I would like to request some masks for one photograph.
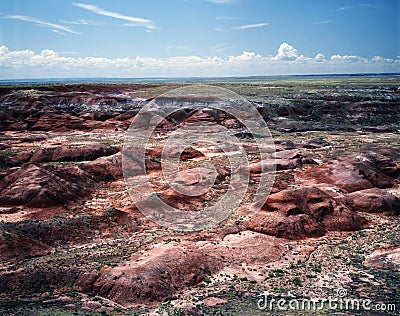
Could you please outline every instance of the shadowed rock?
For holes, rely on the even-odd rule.
[[[33,163],[37,162],[64,161],[80,161],[93,160],[100,157],[104,156],[108,156],[116,153],[119,150],[102,144],[97,143],[93,143],[83,146],[64,146],[48,148],[44,148],[39,150],[34,153],[30,160]]]
[[[6,156],[1,156],[0,154],[0,170],[2,170],[17,166],[17,163],[12,159]]]
[[[339,203],[329,195],[316,187],[303,187],[298,189],[284,190],[278,193],[270,195],[266,203],[257,214],[246,221],[245,225],[252,230],[280,237],[292,239],[301,239],[305,237],[323,236],[329,230],[337,231],[354,230],[360,229],[365,222],[361,217],[344,205]]]
[[[308,169],[300,176],[307,181],[304,181],[310,185],[324,183],[331,184],[348,192],[352,192],[360,190],[372,188],[373,187],[372,183],[365,178],[357,167],[353,165],[354,161],[353,157],[346,157],[339,160],[334,160]]]
[[[352,206],[355,210],[364,212],[379,213],[383,212],[388,213],[394,215],[400,215],[400,199],[392,194],[382,189],[376,188],[372,188],[351,193],[347,195],[351,200]]]
[[[122,157],[121,152],[113,155],[105,157],[101,157],[97,159],[82,165],[79,167],[93,176],[98,180],[103,181],[113,181],[119,179],[123,177],[122,162]]]
[[[213,274],[226,267],[239,267],[242,263],[251,264],[264,264],[278,260],[283,254],[285,250],[280,239],[249,231],[245,231],[238,234],[231,234],[216,242],[203,241],[195,242],[186,240],[175,242],[156,244],[151,249],[133,256],[128,263],[112,268],[105,268],[99,272],[90,272],[82,274],[77,281],[77,286],[83,291],[106,297],[126,307],[144,304],[155,304],[168,298],[181,290],[201,283],[205,277]]]
[[[50,165],[42,166],[38,164],[25,164],[19,169],[3,178],[0,187],[0,203],[4,205],[24,205],[36,207],[43,207],[67,203],[75,201],[88,195],[95,189],[95,183],[87,177],[82,170],[74,166],[52,166]]]
[[[53,248],[40,241],[24,236],[18,236],[12,233],[4,231],[0,233],[0,261],[3,262],[11,261],[20,260],[37,256],[42,256],[47,254],[51,252]]]
[[[152,149],[150,149],[146,151],[147,154],[154,158],[161,158],[163,154],[165,159],[176,159],[178,158],[182,160],[186,160],[196,158],[204,157],[204,155],[199,151],[190,146],[187,147],[183,145],[175,145],[177,146],[159,147]]]
[[[89,291],[101,296],[106,297],[125,306],[132,306],[145,303],[155,303],[173,295],[176,291],[185,287],[194,285],[201,282],[205,276],[218,270],[223,266],[220,261],[212,256],[209,256],[206,251],[197,250],[193,252],[193,243],[186,243],[181,245],[171,244],[162,244],[155,247],[142,255],[135,256],[130,262],[124,265],[113,268],[105,268],[100,272],[100,276],[96,278],[91,275],[82,275],[77,283],[83,291]]]
[[[354,165],[359,169],[361,174],[367,179],[375,186],[379,188],[388,188],[393,186],[400,181],[395,180],[400,176],[400,166],[395,163],[392,158],[373,152],[369,152],[364,155],[357,156]]]

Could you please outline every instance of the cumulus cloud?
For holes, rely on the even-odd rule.
[[[96,14],[113,18],[129,22],[124,24],[126,26],[143,26],[147,28],[152,30],[156,29],[156,28],[151,20],[143,18],[130,16],[116,12],[109,11],[95,5],[80,3],[73,3],[74,6],[90,11]]]
[[[314,57],[314,61],[317,62],[325,62],[326,60],[324,55],[320,53],[319,53]]]
[[[276,60],[293,60],[297,58],[298,56],[298,54],[297,49],[296,49],[292,46],[286,43],[282,43],[279,48],[278,51],[277,55],[275,57]]]
[[[336,62],[354,63],[367,62],[368,62],[368,59],[353,55],[343,55],[345,56],[338,55],[335,55],[331,56],[331,61]]]
[[[77,32],[70,28],[69,27],[58,24],[47,22],[37,18],[28,16],[20,15],[6,15],[5,17],[9,19],[13,19],[32,23],[37,26],[47,27],[51,28],[53,32],[56,32],[61,34],[65,34],[64,32],[75,34],[79,34],[79,32]]]
[[[215,56],[206,58],[192,55],[160,58],[141,57],[131,58],[76,57],[46,49],[37,54],[30,50],[12,51],[4,45],[0,47],[0,75],[1,79],[47,77],[151,77],[200,76],[208,77],[213,76],[240,76],[263,75],[298,74],[356,73],[379,72],[400,72],[400,57],[393,59],[376,56],[371,59],[353,55],[341,55],[337,54],[329,57],[319,53],[312,57],[300,55],[295,47],[283,42],[274,56],[265,56],[249,51],[244,51],[238,55],[232,55],[225,58]]]
[[[262,59],[262,56],[253,52],[251,52],[243,51],[241,55],[237,56],[229,56],[228,60],[226,61],[229,63],[234,63],[232,64],[243,62],[253,61]]]
[[[239,30],[243,29],[256,28],[263,27],[269,25],[270,25],[270,23],[264,22],[265,23],[250,24],[244,25],[233,27],[233,29],[237,29]]]

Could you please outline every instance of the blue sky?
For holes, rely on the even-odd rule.
[[[394,0],[194,0],[97,0],[55,1],[33,0],[9,0],[0,2],[0,78],[9,78],[106,76],[119,77],[186,76],[217,76],[366,72],[400,72],[400,0]]]

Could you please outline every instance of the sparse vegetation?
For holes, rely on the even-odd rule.
[[[220,244],[220,239],[233,234],[238,238],[245,236],[244,216],[233,214],[232,221],[226,220],[218,229],[197,233],[180,233],[150,224],[140,216],[131,201],[122,180],[111,181],[102,181],[91,197],[75,202],[64,201],[50,209],[25,206],[5,206],[0,211],[0,246],[13,252],[23,251],[21,257],[11,257],[3,262],[0,276],[3,286],[0,297],[0,314],[86,315],[101,315],[95,311],[81,311],[84,302],[98,303],[112,315],[136,315],[154,312],[164,315],[186,315],[191,308],[204,315],[258,315],[255,303],[263,291],[270,291],[281,297],[297,294],[307,297],[325,297],[338,288],[348,288],[352,297],[366,297],[375,301],[400,301],[400,282],[396,266],[388,259],[372,261],[374,251],[398,247],[400,236],[400,221],[398,217],[359,212],[372,224],[354,232],[329,232],[323,236],[301,240],[278,239],[286,251],[269,262],[263,248],[258,249],[263,262],[246,258],[251,250],[246,248],[236,256],[231,255],[236,249],[228,247],[216,255],[209,250]],[[294,169],[277,171],[275,191],[297,186],[300,173],[316,164],[320,164],[361,152],[372,151],[398,159],[398,113],[394,115],[386,109],[398,101],[398,78],[314,78],[310,79],[212,83],[216,86],[226,87],[247,97],[261,110],[271,113],[271,132],[275,140],[303,144],[312,138],[332,144],[319,148],[297,148],[302,158],[316,159],[314,164],[303,163]],[[179,275],[173,277],[161,264],[153,266],[150,279],[142,278],[136,283],[149,293],[136,293],[138,300],[154,292],[165,291],[169,296],[164,298],[152,297],[154,305],[126,310],[94,292],[81,291],[75,282],[84,275],[90,281],[105,271],[119,270],[123,266],[134,266],[138,259],[149,260],[146,256],[153,249],[183,247],[182,257],[189,258],[196,251],[185,244],[196,244],[200,249],[204,243],[210,247],[186,265],[192,265],[205,256],[205,262],[215,262],[215,266],[192,271],[188,282],[181,262],[174,260]],[[67,144],[77,146],[98,142],[121,150],[124,132],[121,128],[103,133],[86,130],[66,132],[44,131],[33,133],[29,130],[11,134],[7,131],[0,135],[0,144],[5,144],[0,156],[8,158],[19,155],[23,165],[25,152],[40,150],[43,140],[50,146]],[[207,204],[230,188],[226,168],[229,158],[216,155],[206,161],[213,164],[220,175],[207,196]],[[152,98],[181,84],[146,84],[134,97]],[[255,139],[243,139],[251,163],[260,159],[259,154],[251,152]],[[202,166],[204,159],[181,161],[182,170]],[[163,192],[169,187],[157,178],[154,197],[166,198]],[[58,109],[79,117],[82,105],[72,107],[66,104]],[[53,166],[86,164],[80,159],[63,162],[55,161],[42,164]],[[117,115],[137,108],[136,104],[127,104],[111,112]],[[243,205],[251,200],[258,177],[253,178]],[[371,106],[371,112],[350,113],[355,105]],[[280,117],[277,112],[283,101],[290,109],[288,116]],[[150,141],[150,147],[154,148],[166,140],[161,136]],[[123,271],[114,279],[125,281],[127,271]],[[49,89],[48,86],[27,86],[22,89]],[[45,252],[29,252],[43,246],[49,249]],[[137,85],[123,85],[124,89],[138,90]],[[160,273],[162,283],[150,283]],[[334,194],[346,195],[345,190],[339,189]],[[21,99],[27,96],[22,90],[17,93]],[[290,221],[296,216],[305,214],[289,215]],[[1,169],[6,177],[8,169]],[[68,303],[76,307],[68,310]],[[95,90],[100,87],[95,85],[89,88]],[[182,202],[181,209],[185,210],[186,205]],[[363,127],[363,119],[369,122]],[[209,298],[210,306],[204,303]]]

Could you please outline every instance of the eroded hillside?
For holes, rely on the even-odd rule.
[[[179,159],[180,172],[170,178],[172,183],[188,186],[199,183],[199,174],[216,178],[204,193],[182,194],[172,188],[162,169],[161,159],[168,137],[178,129],[200,121],[209,127],[210,137],[221,127],[228,129],[245,150],[249,163],[234,169],[248,173],[249,181],[245,198],[233,214],[212,228],[200,231],[180,232],[161,226],[142,214],[139,205],[133,203],[126,186],[122,165],[126,132],[143,105],[165,92],[185,84],[88,84],[0,87],[0,311],[4,314],[42,312],[53,315],[72,312],[121,314],[144,313],[249,315],[268,314],[257,308],[258,295],[267,290],[279,297],[324,298],[335,295],[337,289],[345,289],[349,297],[366,298],[379,302],[396,304],[400,310],[400,221],[400,158],[399,153],[400,91],[398,77],[375,78],[330,78],[289,81],[218,83],[213,85],[232,90],[247,98],[267,123],[272,135],[275,177],[268,199],[261,204],[257,213],[249,215],[255,193],[265,174],[271,171],[270,162],[262,159],[259,146],[256,135],[249,133],[240,122],[223,111],[212,109],[212,98],[201,101],[209,104],[200,110],[187,107],[184,99],[180,110],[166,117],[157,127],[146,148],[146,176],[158,198],[177,209],[194,212],[214,203],[229,190],[233,169],[229,168],[229,154],[203,141],[169,151]],[[129,170],[141,170],[133,159]],[[144,195],[143,204],[153,197]],[[203,166],[212,163],[213,168]]]

